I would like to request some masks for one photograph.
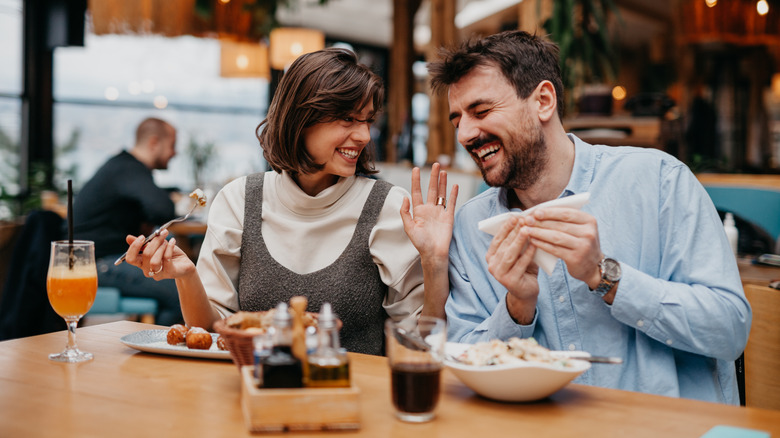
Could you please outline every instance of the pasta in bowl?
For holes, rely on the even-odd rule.
[[[557,354],[539,345],[532,339],[512,338],[505,342],[497,340],[475,344],[447,343],[445,365],[464,384],[481,396],[499,401],[514,402],[532,401],[547,397],[561,389],[578,376],[589,369],[591,364],[586,361],[573,359]]]

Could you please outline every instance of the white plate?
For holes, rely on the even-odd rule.
[[[183,345],[171,345],[167,343],[167,334],[168,330],[159,329],[141,330],[140,331],[120,337],[121,342],[130,347],[141,351],[160,354],[201,358],[231,360],[230,352],[226,350],[218,350],[216,343],[218,334],[212,333],[213,342],[209,350],[195,349],[191,349]]]
[[[481,396],[501,401],[520,402],[538,400],[549,396],[561,389],[578,376],[590,368],[591,364],[585,361],[572,359],[567,361],[569,366],[563,366],[559,364],[535,362],[523,362],[515,364],[507,364],[484,366],[467,365],[445,359],[445,366],[467,386]],[[455,343],[448,342],[445,347],[448,354],[456,357],[469,347],[469,344]]]

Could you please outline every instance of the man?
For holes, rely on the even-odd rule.
[[[140,234],[148,235],[154,231],[155,227],[175,217],[174,203],[166,191],[156,186],[151,171],[157,169],[167,169],[168,163],[175,154],[176,130],[165,121],[155,118],[147,118],[137,126],[135,146],[128,151],[123,151],[108,160],[84,186],[74,201],[74,233],[77,238],[94,241],[98,268],[98,280],[100,285],[117,287],[123,296],[155,298],[158,302],[157,324],[171,325],[182,321],[177,289],[173,280],[156,281],[134,267],[123,263],[115,267],[114,262],[127,248],[125,238],[128,234],[136,236]]]
[[[510,31],[467,43],[444,53],[441,60],[430,65],[433,89],[448,88],[450,116],[460,142],[473,157],[491,188],[469,201],[457,212],[449,255],[450,295],[446,304],[450,340],[471,343],[495,338],[532,337],[553,350],[582,350],[598,355],[623,357],[624,365],[596,365],[577,379],[579,383],[734,404],[739,403],[734,364],[746,345],[752,315],[742,290],[738,270],[714,206],[690,170],[671,155],[652,149],[590,145],[563,130],[563,92],[556,45],[522,31]],[[510,211],[522,211],[549,200],[589,192],[591,201],[582,208],[542,208],[523,218],[509,220],[494,237],[477,229],[480,220]],[[549,276],[533,263],[533,255],[540,249],[560,259]]]

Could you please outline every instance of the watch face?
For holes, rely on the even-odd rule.
[[[621,276],[621,269],[619,263],[612,259],[608,258],[604,260],[604,276],[607,280],[612,281],[618,281]]]

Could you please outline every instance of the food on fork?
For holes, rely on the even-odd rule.
[[[187,327],[181,324],[176,324],[171,326],[167,334],[167,343],[171,345],[176,345],[185,343],[186,336],[189,330]]]
[[[196,200],[200,206],[205,206],[207,202],[207,199],[205,194],[200,188],[196,188],[194,191],[189,194],[189,197],[196,199]]]
[[[203,328],[197,327],[192,327],[187,333],[186,340],[186,344],[188,348],[195,349],[201,349],[205,350],[210,348],[212,344],[213,340],[211,334]]]

